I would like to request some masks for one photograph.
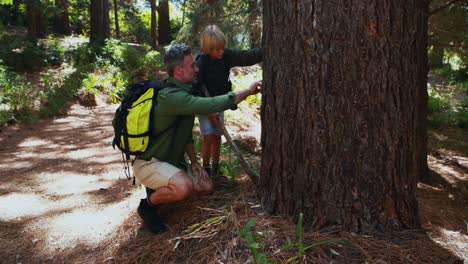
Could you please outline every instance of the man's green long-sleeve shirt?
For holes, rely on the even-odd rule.
[[[156,138],[152,139],[146,151],[141,157],[146,160],[150,160],[153,157],[171,164],[182,169],[187,169],[187,163],[184,157],[184,152],[186,144],[193,143],[192,131],[194,124],[194,115],[201,114],[205,114],[223,111],[235,107],[234,100],[234,94],[231,92],[225,95],[206,98],[193,96],[192,86],[181,82],[176,79],[171,77],[167,81],[176,85],[173,87],[169,87],[165,88],[158,93],[157,99],[158,103],[153,109],[152,135],[156,135],[168,127],[177,122],[175,126]]]

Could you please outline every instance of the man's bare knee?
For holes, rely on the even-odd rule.
[[[177,200],[182,200],[188,197],[193,191],[193,182],[184,171],[180,171],[170,178],[168,185],[168,187],[173,189]]]

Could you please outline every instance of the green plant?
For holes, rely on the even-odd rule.
[[[220,165],[222,173],[230,178],[229,185],[231,188],[234,184],[235,178],[238,173],[240,167],[240,163],[237,157],[231,148],[227,145],[222,145],[221,148],[221,153],[223,157],[223,159],[220,163]]]
[[[161,54],[157,51],[152,50],[152,51],[147,52],[143,58],[142,64],[141,67],[143,74],[149,78],[154,78],[154,77],[158,71],[162,68],[163,64],[163,60]]]
[[[296,238],[296,242],[288,244],[280,248],[280,252],[281,251],[287,250],[293,248],[297,248],[297,254],[292,257],[288,259],[286,263],[295,263],[299,260],[303,258],[305,252],[310,249],[324,244],[335,243],[348,244],[341,240],[333,239],[332,239],[320,241],[309,245],[304,245],[303,240],[303,225],[302,227],[303,219],[303,215],[302,211],[299,215],[298,223],[296,226],[296,232],[295,234]]]
[[[250,250],[252,254],[253,260],[255,264],[265,264],[274,263],[274,262],[268,259],[266,255],[266,254],[259,252],[259,250],[264,246],[260,243],[256,241],[254,233],[251,233],[250,230],[256,223],[256,218],[251,218],[246,224],[244,228],[236,233],[242,238],[246,240],[247,244],[247,246]]]
[[[194,141],[194,146],[196,153],[200,153],[201,152],[202,136],[195,136],[193,137]]]

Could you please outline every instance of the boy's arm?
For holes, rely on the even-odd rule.
[[[262,61],[262,49],[260,48],[254,48],[256,49],[242,50],[226,49],[225,51],[226,55],[226,59],[230,67],[241,66],[248,66],[253,65]]]

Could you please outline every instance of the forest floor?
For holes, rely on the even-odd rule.
[[[98,107],[86,108],[76,104],[70,108],[67,115],[30,124],[14,125],[3,129],[0,133],[0,262],[5,263],[251,263],[252,254],[245,241],[236,234],[253,217],[258,221],[250,233],[259,246],[258,251],[280,264],[297,255],[297,247],[279,252],[280,247],[294,241],[295,224],[287,216],[274,216],[266,214],[256,198],[254,189],[246,174],[240,173],[232,187],[223,179],[216,180],[216,191],[212,196],[192,197],[185,201],[163,207],[161,212],[169,228],[168,232],[157,236],[149,233],[136,213],[139,200],[145,196],[143,188],[126,179],[120,153],[111,148],[113,133],[111,122],[116,105],[109,105],[98,99]],[[432,173],[428,179],[418,184],[417,197],[423,230],[407,231],[380,236],[360,236],[350,232],[305,230],[302,242],[306,245],[327,239],[345,240],[346,244],[334,243],[314,247],[299,258],[302,263],[468,263],[468,142],[467,129],[448,128],[429,131],[429,165]],[[260,142],[260,123],[257,111],[242,107],[237,114],[232,114],[227,126],[234,136],[244,143]],[[254,155],[248,159],[257,167],[259,158]]]

